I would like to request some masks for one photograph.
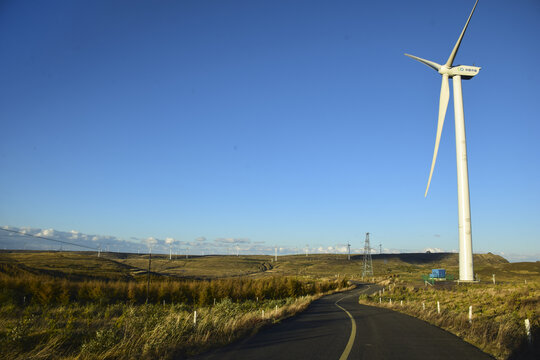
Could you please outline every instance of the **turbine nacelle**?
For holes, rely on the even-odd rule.
[[[477,75],[481,68],[481,67],[472,66],[466,65],[460,65],[452,66],[442,65],[432,61],[428,60],[409,54],[404,54],[407,56],[422,63],[438,72],[438,73],[442,75],[446,75],[449,77],[457,76],[458,75],[467,80]]]
[[[481,67],[472,66],[464,65],[458,65],[451,68],[446,68],[445,66],[441,66],[440,70],[438,72],[442,75],[446,74],[450,77],[456,76],[458,75],[462,77],[462,79],[468,80],[477,75],[481,68]]]

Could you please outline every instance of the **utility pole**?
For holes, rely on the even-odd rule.
[[[275,246],[275,262],[277,262],[277,246]]]
[[[351,259],[350,254],[351,256],[350,251],[351,244],[349,243],[347,244],[348,248],[348,259],[349,261]]]
[[[373,272],[372,261],[370,244],[369,233],[366,233],[365,245],[364,246],[363,267],[362,280],[365,277],[369,276],[373,276]]]
[[[382,244],[379,244],[380,252],[378,253],[382,254]]]

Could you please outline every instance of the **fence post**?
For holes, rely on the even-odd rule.
[[[440,304],[438,300],[437,302],[437,309],[439,315],[440,313]]]
[[[195,309],[194,313],[193,318],[194,325],[196,325],[197,321],[197,312]]]
[[[472,323],[472,306],[473,305],[469,306],[469,322]]]
[[[527,337],[529,344],[533,343],[532,342],[532,337],[531,332],[530,323],[529,319],[525,319],[524,324],[525,322],[525,326]]]

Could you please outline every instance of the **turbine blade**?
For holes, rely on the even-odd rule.
[[[432,68],[437,71],[439,71],[441,67],[441,65],[432,61],[431,61],[417,57],[413,55],[407,54],[405,53],[404,55],[409,57],[422,63]]]
[[[437,156],[444,122],[446,112],[449,100],[449,90],[448,75],[444,74],[442,78],[441,90],[440,95],[439,112],[435,145],[431,168],[429,177],[425,193],[425,198],[427,195],[432,177]]]
[[[470,21],[477,5],[478,1],[479,0],[476,0],[475,4],[465,25],[458,40],[455,45],[445,65],[446,67],[451,68],[454,60],[456,56],[462,40],[467,28]]]

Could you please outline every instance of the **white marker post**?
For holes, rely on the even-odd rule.
[[[495,274],[492,274],[492,279],[494,286],[496,283],[496,281]]]
[[[529,344],[533,343],[532,342],[532,338],[530,324],[529,318],[524,320],[525,326],[527,337]]]
[[[403,305],[403,301],[401,299],[400,304],[402,307]]]
[[[422,307],[424,311],[425,309],[425,302],[422,302]]]
[[[197,311],[194,311],[193,320],[195,326],[197,322]]]
[[[262,311],[262,317],[264,320],[265,317],[265,313],[263,309]]]
[[[469,306],[469,322],[472,323],[472,306]]]
[[[440,313],[440,304],[438,300],[437,302],[437,309],[439,315]]]

